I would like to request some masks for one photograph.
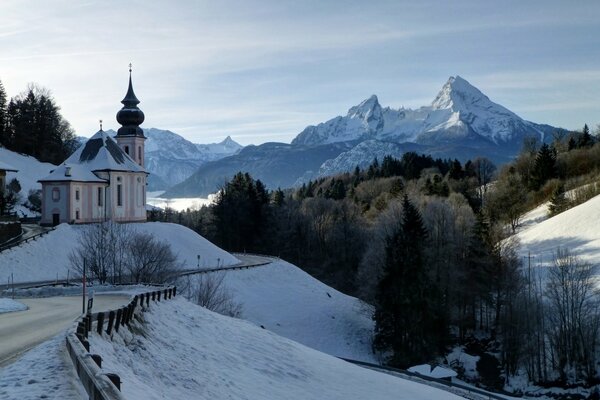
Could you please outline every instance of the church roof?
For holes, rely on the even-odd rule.
[[[13,172],[17,172],[19,171],[10,165],[1,161],[0,162],[0,170],[8,171]]]
[[[100,171],[147,172],[130,158],[106,132],[100,130],[89,139],[85,144],[81,146],[62,164],[54,170],[46,177],[39,181],[76,181],[107,182],[97,177],[93,172]]]

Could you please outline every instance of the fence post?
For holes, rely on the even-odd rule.
[[[173,295],[175,298],[176,294],[177,287],[175,287],[177,286],[173,287]]]
[[[155,301],[156,296],[156,292],[154,290],[152,293],[152,301]]]
[[[109,314],[109,319],[108,324],[107,331],[106,331],[108,335],[111,335],[112,330],[114,322],[115,317],[115,313],[114,311],[110,311]]]
[[[161,291],[157,291],[157,301],[160,302],[161,298]]]
[[[149,307],[150,301],[150,294],[148,291],[146,294],[146,306]]]
[[[122,309],[118,309],[116,315],[115,327],[115,331],[118,332],[119,328],[120,324],[121,326],[122,313]]]
[[[103,312],[99,312],[97,318],[97,332],[100,336],[102,334],[104,318],[104,314]]]

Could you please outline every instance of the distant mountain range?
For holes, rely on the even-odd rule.
[[[316,177],[353,170],[357,165],[364,167],[376,157],[381,158],[385,155],[400,157],[407,151],[414,151],[442,158],[457,158],[462,161],[480,156],[487,157],[499,164],[507,162],[517,154],[521,147],[524,138],[533,136],[541,141],[550,141],[552,133],[562,129],[526,121],[504,107],[493,102],[478,89],[461,77],[457,76],[449,78],[430,105],[415,109],[382,107],[375,95],[352,107],[345,116],[339,116],[318,125],[305,128],[290,144],[276,143],[266,143],[259,146],[247,146],[237,154],[204,164],[186,180],[174,186],[163,195],[170,197],[182,197],[205,196],[216,191],[221,185],[238,171],[244,171],[263,181],[269,188],[286,187],[300,184]]]
[[[148,191],[155,191],[165,190],[174,185],[184,181],[197,171],[199,167],[208,162],[215,161],[238,153],[243,147],[228,136],[222,142],[207,144],[196,144],[171,131],[154,128],[144,129],[144,134],[147,138],[145,145],[145,166],[150,175],[148,181]],[[77,140],[82,144],[88,141],[86,137],[78,136]],[[106,130],[110,135],[115,136],[116,132],[112,130]]]

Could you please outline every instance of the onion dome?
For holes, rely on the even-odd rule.
[[[120,102],[123,104],[123,108],[117,113],[116,118],[118,122],[122,127],[118,129],[117,136],[137,136],[144,137],[143,130],[139,127],[144,121],[145,117],[143,111],[136,106],[140,103],[135,94],[132,85],[131,70],[131,63],[129,70],[130,73],[128,90],[124,99]]]

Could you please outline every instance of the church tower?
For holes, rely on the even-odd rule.
[[[117,130],[116,140],[119,146],[138,164],[143,168],[144,166],[144,143],[146,139],[144,135],[143,130],[139,127],[143,122],[145,118],[144,113],[137,106],[140,102],[135,95],[133,90],[131,74],[131,63],[129,66],[129,83],[128,90],[125,97],[121,102],[123,105],[122,109],[117,113],[116,118],[119,123],[123,126]]]

